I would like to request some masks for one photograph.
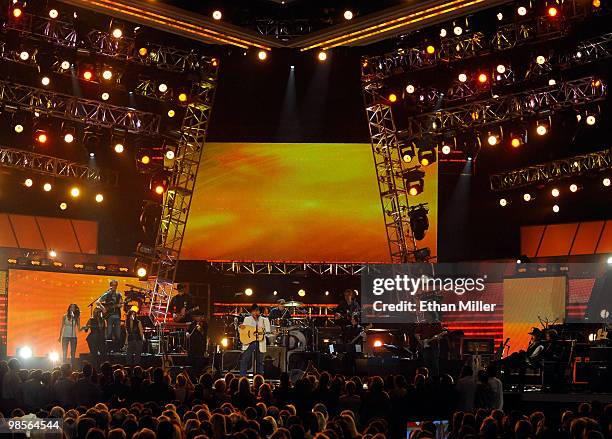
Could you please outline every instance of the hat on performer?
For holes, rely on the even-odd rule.
[[[285,304],[286,302],[285,300],[281,298],[282,299],[280,299],[276,302],[279,304]]]
[[[535,335],[539,336],[542,335],[542,331],[538,328],[536,327],[532,327],[531,331],[527,334],[530,335]]]

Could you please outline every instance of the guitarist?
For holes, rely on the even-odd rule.
[[[117,291],[118,285],[118,280],[110,280],[109,289],[98,299],[97,304],[101,309],[107,321],[106,334],[106,340],[112,340],[112,346],[120,346],[121,342],[121,307],[123,300],[121,293]]]
[[[169,311],[172,312],[173,319],[175,322],[186,323],[190,323],[194,320],[191,312],[194,311],[193,303],[193,299],[189,293],[185,290],[185,286],[182,284],[178,284],[177,287],[178,294],[172,298],[169,307]]]
[[[263,374],[264,370],[263,363],[263,355],[266,351],[266,339],[265,335],[271,332],[269,319],[261,315],[261,310],[257,304],[253,304],[249,310],[251,314],[244,319],[243,325],[256,328],[256,336],[262,341],[253,341],[248,344],[243,344],[242,348],[243,352],[240,361],[240,370],[241,376],[246,376],[248,368],[252,365],[253,354],[256,354],[256,362],[254,374]]]

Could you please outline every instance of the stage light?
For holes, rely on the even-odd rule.
[[[544,56],[540,55],[536,57],[536,62],[538,65],[542,65],[546,62],[546,58]]]
[[[32,349],[28,346],[19,347],[17,353],[19,357],[23,359],[27,359],[31,358],[33,354]]]
[[[532,200],[532,198],[531,194],[527,193],[526,192],[523,196],[524,201],[528,202]]]
[[[28,52],[26,51],[22,51],[19,56],[22,61],[26,61],[28,60],[30,56]]]
[[[44,144],[48,141],[48,137],[46,133],[44,131],[38,130],[35,135],[35,139],[38,143],[43,144]]]
[[[114,147],[114,151],[119,154],[123,153],[124,151],[124,145],[121,143],[116,143]]]
[[[467,75],[464,73],[460,73],[458,76],[459,83],[460,82],[465,83],[467,80]]]
[[[436,161],[437,158],[435,149],[431,148],[419,148],[418,154],[419,162],[420,162],[422,166],[428,166]]]
[[[29,188],[33,186],[33,180],[29,178],[28,178],[24,181],[24,185]]]
[[[518,15],[521,16],[525,16],[527,14],[527,10],[526,7],[522,6],[520,6],[517,10]]]
[[[343,15],[345,20],[349,20],[353,19],[354,15],[352,11],[350,10],[345,10]]]
[[[244,294],[249,297],[253,295],[253,289],[251,288],[247,288],[244,290]]]
[[[601,7],[601,1],[599,0],[592,0],[592,5],[594,8],[598,8]]]
[[[172,109],[167,112],[168,117],[171,118],[175,117],[176,113],[174,109],[173,111]]]
[[[327,53],[324,51],[320,51],[318,54],[318,60],[322,62],[326,60],[327,58]]]
[[[148,49],[145,47],[140,47],[138,51],[139,55],[143,57],[145,57],[148,53]]]
[[[545,122],[543,122],[541,121],[537,123],[536,129],[536,133],[541,136],[543,136],[547,134],[548,130],[548,124]]]
[[[588,115],[586,118],[586,123],[591,126],[595,125],[597,121],[596,117],[593,115]]]
[[[575,184],[571,184],[569,188],[572,193],[574,193],[578,191],[578,185]]]
[[[391,103],[395,103],[397,100],[397,95],[395,93],[391,93],[388,95],[388,99]]]
[[[46,76],[44,76],[41,80],[42,85],[44,86],[48,86],[50,83],[50,78]]]
[[[19,134],[21,134],[24,130],[24,129],[23,125],[19,124],[16,124],[14,128],[14,131]]]
[[[163,185],[159,184],[154,187],[155,194],[162,195],[164,193],[165,189]]]
[[[409,144],[400,145],[400,155],[402,159],[405,163],[407,163],[411,162],[414,157],[416,156],[414,144],[413,143]]]
[[[166,150],[165,156],[167,160],[174,160],[175,156],[175,154],[174,150],[168,150],[167,152]]]
[[[603,186],[606,187],[610,187],[611,183],[611,179],[609,177],[605,177],[602,181]]]
[[[21,16],[23,12],[21,8],[17,6],[13,8],[13,16],[16,18],[22,17]]]
[[[556,17],[558,14],[558,9],[554,6],[550,6],[547,10],[547,15],[548,13],[549,17]]]
[[[442,37],[443,38],[447,36],[447,30],[445,28],[441,28],[443,29],[440,29],[440,37]]]
[[[100,203],[104,200],[104,196],[102,194],[98,193],[95,197],[95,201],[98,203]]]
[[[106,92],[104,92],[103,94],[102,92],[101,98],[103,101],[107,101],[110,97],[110,94]]]
[[[612,265],[612,256],[609,256],[607,259],[607,263],[608,265]]]
[[[407,189],[410,196],[415,196],[423,192],[424,188],[424,182],[425,172],[415,167],[404,172],[403,176],[405,181],[405,186]]]
[[[227,348],[229,345],[229,341],[227,337],[225,337],[221,339],[220,343],[223,348]]]
[[[70,195],[74,198],[75,198],[79,197],[80,193],[80,189],[77,187],[72,187],[70,191]]]
[[[497,64],[496,71],[500,74],[504,74],[506,72],[506,68],[505,65],[501,64],[499,64],[498,66]]]
[[[444,144],[441,149],[442,153],[445,155],[446,155],[450,154],[451,150],[451,148],[448,144]]]
[[[143,278],[147,276],[147,269],[144,267],[139,267],[136,272],[136,273],[139,278]]]
[[[273,291],[273,296],[277,296],[278,294],[278,292],[277,291]]]
[[[300,289],[298,292],[298,296],[301,297],[305,297],[306,295],[306,291],[304,289]]]
[[[158,90],[162,93],[163,93],[167,92],[168,88],[167,84],[163,83],[160,83],[158,87]]]
[[[462,34],[463,30],[460,26],[455,26],[453,30],[453,31],[456,36],[460,36]]]
[[[375,340],[373,344],[373,347],[378,348],[379,348],[383,346],[383,342],[380,340]]]
[[[219,10],[214,10],[212,14],[212,18],[215,20],[221,20],[222,18],[222,12]]]
[[[59,12],[55,9],[51,9],[49,12],[49,17],[53,19],[54,19],[58,18],[59,14]]]
[[[524,140],[523,140],[522,136],[515,135],[511,135],[511,141],[510,143],[512,147],[517,148],[524,144]]]
[[[180,93],[178,97],[178,100],[181,102],[186,102],[188,97],[186,93]]]
[[[150,163],[151,159],[149,155],[143,155],[140,160],[141,163],[145,165],[148,165]]]
[[[258,59],[261,61],[265,61],[267,58],[267,52],[263,50],[260,50],[257,55]]]
[[[49,183],[45,183],[43,186],[43,190],[46,192],[47,192],[51,191],[52,187],[53,186]]]
[[[488,76],[484,73],[480,73],[478,77],[478,81],[482,84],[486,83],[488,80]]]
[[[90,153],[89,151],[89,156],[90,158],[94,158],[95,156],[95,152],[91,151]]]
[[[499,201],[500,206],[502,207],[506,207],[508,204],[508,203],[507,199],[503,198],[502,197]]]
[[[69,61],[65,60],[63,61],[62,62],[60,66],[63,71],[70,69],[71,65],[71,63]]]
[[[85,70],[82,75],[85,80],[89,81],[93,78],[93,74],[92,71],[88,70]]]
[[[499,136],[495,134],[491,133],[489,133],[487,140],[488,144],[492,146],[494,146],[498,144],[499,142]]]
[[[559,207],[560,206],[555,204],[552,209],[554,213],[558,213],[560,209]]]
[[[415,88],[414,85],[410,84],[409,83],[406,87],[406,92],[410,94],[414,93],[415,92]]]
[[[426,48],[426,52],[431,55],[435,53],[435,47],[431,45],[428,45]]]
[[[67,203],[63,202],[59,204],[59,206],[62,211],[67,209]]]
[[[553,86],[556,85],[556,80],[551,78],[550,80],[549,78],[548,84],[549,86]]]
[[[59,361],[60,357],[58,353],[54,351],[53,351],[48,354],[48,356],[49,360],[53,363],[57,363]]]
[[[103,79],[108,80],[110,80],[111,79],[113,75],[112,71],[107,69],[108,70],[104,70],[102,74]]]
[[[558,188],[553,188],[551,191],[551,195],[554,197],[558,197],[560,194],[560,192]]]
[[[120,39],[123,35],[123,33],[122,29],[118,28],[114,28],[112,32],[112,36],[117,39]]]
[[[50,258],[53,258],[57,257],[57,252],[54,250],[53,249],[49,250],[49,254],[48,252]]]

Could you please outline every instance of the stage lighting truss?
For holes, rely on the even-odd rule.
[[[170,87],[160,90],[160,84],[167,84],[162,81],[157,81],[150,79],[139,79],[136,87],[133,92],[145,97],[158,100],[163,102],[167,102],[174,99],[174,90]]]
[[[79,163],[27,151],[0,146],[0,166],[13,169],[21,170],[57,178],[68,178],[74,180],[79,180],[99,184],[114,186],[118,186],[118,173],[115,171],[104,170],[87,166]]]
[[[136,39],[124,36],[119,39],[113,37],[112,33],[98,30],[93,30],[80,38],[74,23],[53,19],[48,16],[38,16],[24,12],[19,20],[9,19],[5,26],[9,30],[15,30],[19,32],[21,37],[28,37],[34,40],[41,40],[55,44],[62,47],[90,50],[94,53],[131,62],[155,67],[165,71],[177,72],[202,71],[206,75],[216,70],[218,60],[212,57],[199,54],[195,51],[188,51],[153,43],[139,44]],[[139,53],[142,48],[147,48],[144,56]]]
[[[454,131],[499,124],[522,118],[527,118],[540,114],[549,114],[554,111],[570,108],[575,108],[604,100],[608,89],[602,80],[591,77],[587,77],[570,81],[557,83],[556,85],[509,95],[496,97],[419,115],[409,118],[407,129],[400,133],[408,139],[415,138],[421,138],[429,134],[439,135],[449,131]]]
[[[539,185],[567,178],[590,174],[596,174],[602,171],[612,169],[612,149],[608,149],[601,151],[592,153],[549,162],[544,164],[530,166],[490,176],[490,186],[493,191],[505,191],[532,185]]]
[[[122,128],[133,133],[158,134],[161,117],[156,114],[116,106],[105,103],[94,101],[5,81],[0,81],[0,103],[12,105],[23,110],[82,123],[89,123],[108,128]]]
[[[410,227],[408,194],[404,177],[404,162],[402,158],[401,145],[398,141],[396,129],[391,107],[382,99],[380,93],[384,93],[382,83],[370,83],[364,85],[363,90],[376,172],[391,260],[394,263],[416,262],[417,246]]]
[[[355,263],[310,263],[265,261],[259,262],[235,261],[209,261],[204,263],[206,268],[217,273],[235,274],[282,275],[302,274],[305,272],[322,276],[331,275],[359,275],[370,270],[375,269],[375,266],[369,266],[365,264]]]
[[[312,32],[313,28],[312,21],[308,19],[285,20],[269,19],[259,19],[254,22],[256,32],[262,35],[276,38],[283,41],[287,41],[297,37],[306,35]]]

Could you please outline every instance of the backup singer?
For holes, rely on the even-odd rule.
[[[254,374],[258,373],[263,374],[264,370],[263,363],[263,355],[266,351],[266,336],[260,342],[254,341],[241,347],[243,351],[240,361],[240,370],[241,376],[246,376],[248,368],[251,367],[252,363],[253,354],[256,354],[256,366],[255,364]],[[268,334],[271,330],[269,319],[261,315],[261,310],[257,304],[253,304],[250,309],[250,315],[244,318],[243,325],[248,326],[255,327],[260,334]]]
[[[123,302],[121,293],[117,291],[118,283],[116,280],[110,280],[109,289],[98,299],[97,304],[105,313],[107,319],[106,338],[112,340],[113,344],[116,346],[120,345],[121,335],[121,310],[120,306]]]
[[[70,343],[70,351],[71,363],[74,363],[77,344],[77,337],[80,330],[80,310],[77,304],[70,304],[65,315],[62,317],[59,340],[62,346],[62,356],[64,363],[67,359],[67,352],[68,346]]]
[[[144,337],[144,332],[142,324],[136,315],[136,311],[133,307],[128,313],[126,320],[126,331],[127,335],[126,342],[127,365],[140,364],[140,361],[142,353]]]
[[[86,338],[90,352],[94,360],[94,364],[98,364],[99,358],[105,356],[105,344],[106,322],[103,317],[101,308],[96,307],[93,312],[92,316],[81,330],[85,331],[89,330],[89,333]]]

